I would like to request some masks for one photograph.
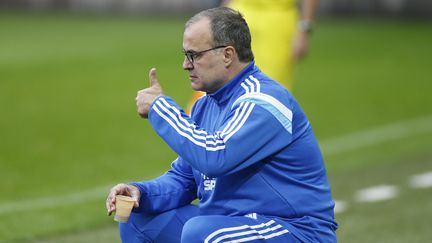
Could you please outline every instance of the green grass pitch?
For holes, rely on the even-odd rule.
[[[161,173],[168,168],[175,155],[157,136],[146,121],[139,118],[135,109],[135,92],[148,86],[148,70],[152,67],[158,68],[158,78],[166,93],[182,104],[186,104],[191,92],[187,75],[181,68],[183,57],[181,52],[184,17],[151,17],[83,16],[57,13],[45,14],[0,12],[0,19],[0,234],[0,242],[119,242],[115,221],[106,215],[104,204],[109,187],[117,183],[148,179]],[[334,198],[347,202],[347,210],[335,215],[340,227],[338,231],[339,242],[426,242],[431,239],[430,224],[432,216],[432,188],[414,189],[409,186],[409,178],[415,174],[432,171],[432,124],[420,125],[409,121],[420,118],[430,119],[432,114],[431,77],[432,35],[431,24],[418,21],[374,19],[321,19],[312,37],[310,55],[297,66],[294,93],[311,121],[315,132],[322,146]],[[364,139],[359,135],[352,148],[330,152],[330,144],[337,138],[400,122],[407,121],[387,135],[388,139],[374,138]],[[394,199],[372,203],[361,203],[354,200],[355,191],[363,188],[383,184],[396,185],[400,194]]]

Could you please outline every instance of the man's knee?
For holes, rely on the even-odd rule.
[[[185,242],[183,243],[190,242],[204,242],[205,239],[215,226],[212,224],[212,220],[207,216],[198,216],[193,218],[192,218],[186,222],[184,226],[182,231],[181,242]]]

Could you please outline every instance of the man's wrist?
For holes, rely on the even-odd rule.
[[[313,25],[311,21],[307,20],[300,20],[298,24],[298,28],[300,32],[307,33],[311,33],[313,28]]]
[[[153,108],[156,104],[157,101],[162,97],[164,96],[162,95],[157,96],[155,99],[154,99],[150,105],[149,111],[148,113],[148,117],[146,117],[150,120],[151,113],[152,114],[154,113],[154,109]]]
[[[158,95],[152,102],[150,105],[149,112],[150,113],[153,109],[153,108],[156,104],[156,103],[160,98],[166,96],[164,95]]]

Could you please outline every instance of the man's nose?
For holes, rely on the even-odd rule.
[[[191,63],[185,56],[182,66],[184,70],[190,70],[194,68],[192,61]]]

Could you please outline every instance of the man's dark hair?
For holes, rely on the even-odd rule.
[[[241,62],[251,62],[254,58],[251,48],[251,37],[248,25],[247,24],[241,13],[230,8],[224,7],[219,7],[217,8],[207,9],[193,16],[186,24],[186,29],[190,24],[194,23],[203,18],[207,18],[210,20],[210,24],[213,37],[214,46],[218,46],[229,45],[234,47],[237,51],[238,57]]]

